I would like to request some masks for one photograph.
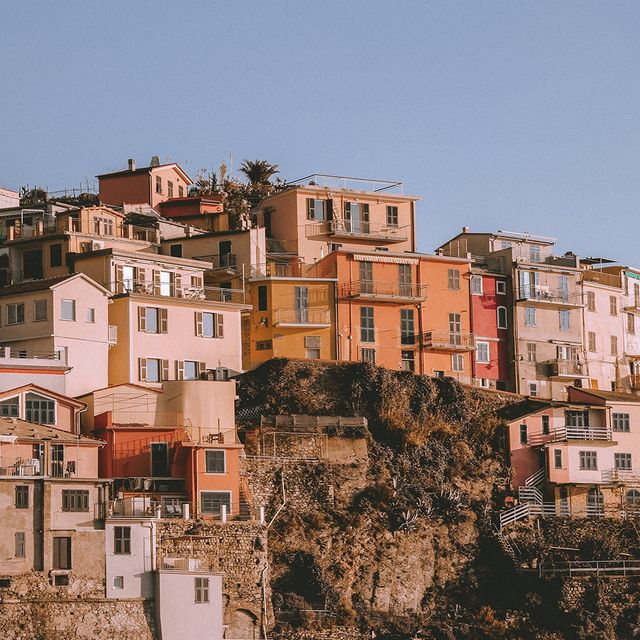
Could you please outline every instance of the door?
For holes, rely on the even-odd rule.
[[[308,291],[308,287],[295,287],[294,294],[294,300],[295,318],[297,323],[304,323],[308,322],[308,315],[309,308]]]
[[[228,240],[219,242],[219,251],[220,267],[227,267],[234,266],[232,263],[232,242]]]
[[[171,272],[165,271],[160,271],[159,278],[159,283],[160,295],[165,296],[171,296]]]
[[[50,475],[53,477],[64,477],[64,445],[56,444],[52,444],[50,447],[50,454],[51,468]]]
[[[454,314],[449,314],[449,341],[451,345],[461,345],[462,341],[461,332],[461,314],[452,313]]]
[[[569,277],[566,275],[559,275],[559,293],[561,300],[566,302],[569,298]]]
[[[566,486],[561,486],[559,490],[559,507],[560,511],[559,516],[569,516],[569,505],[568,490]]]
[[[169,477],[168,445],[168,443],[151,443],[151,475],[154,477]]]
[[[369,233],[369,204],[349,203],[345,203],[345,223],[346,231],[354,233]]]
[[[603,495],[598,487],[594,486],[589,489],[587,496],[587,516],[601,517],[604,513]]]
[[[363,261],[359,263],[360,289],[360,293],[373,293],[373,282],[372,263],[367,261]]]
[[[23,280],[41,279],[44,277],[43,272],[43,258],[41,250],[31,250],[29,251],[24,251],[22,255],[23,263]]]
[[[401,264],[399,267],[399,281],[400,295],[410,297],[412,294],[412,282],[411,265],[405,264]]]

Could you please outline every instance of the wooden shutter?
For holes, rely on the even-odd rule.
[[[161,380],[169,380],[169,361],[167,360],[161,360],[162,369],[161,374]]]
[[[134,267],[134,280],[136,285],[140,285],[138,287],[134,287],[134,290],[144,290],[144,286],[146,283],[146,269],[142,267]]]
[[[147,326],[146,317],[146,307],[142,306],[138,306],[138,330],[143,332],[146,331]]]
[[[181,285],[182,279],[180,274],[176,273],[171,273],[171,295],[179,297],[182,295]]]
[[[156,295],[160,295],[160,271],[154,269],[153,272],[153,294]]]
[[[175,364],[176,364],[176,379],[179,380],[183,380],[184,378],[184,361],[178,360],[177,360]]]
[[[138,362],[139,364],[139,380],[142,381],[146,381],[147,379],[147,363],[146,358],[139,358]]]
[[[159,311],[159,333],[167,334],[168,330],[168,310],[160,308]]]
[[[198,365],[198,376],[200,376],[204,373],[205,373],[207,369],[206,364],[205,362],[199,362]]]
[[[333,204],[333,200],[329,198],[326,202],[326,219],[329,221],[333,220],[334,218]]]
[[[215,314],[216,338],[224,338],[224,317],[222,313]]]
[[[195,321],[195,335],[198,336],[202,336],[203,334],[203,316],[202,312],[196,312],[194,313]]]
[[[123,276],[123,269],[122,265],[117,264],[115,267],[115,281],[111,287],[111,291],[115,293],[121,293],[124,291]]]

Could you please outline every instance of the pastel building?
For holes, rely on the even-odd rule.
[[[77,396],[107,384],[109,349],[115,341],[115,334],[108,320],[109,291],[83,274],[25,282],[0,288],[0,320],[1,324],[0,347],[7,354],[33,362],[38,359],[42,360],[45,368],[55,361],[70,369],[65,374],[66,394]]]

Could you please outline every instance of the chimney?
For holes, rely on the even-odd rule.
[[[465,233],[469,233],[469,227],[465,226],[463,227],[462,228],[462,232]]]
[[[136,169],[136,164],[135,159],[130,158],[129,160],[128,158],[128,167],[129,171],[135,171]]]

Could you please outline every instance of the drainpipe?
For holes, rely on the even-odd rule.
[[[418,318],[418,343],[419,365],[419,372],[422,376],[424,373],[424,360],[423,337],[423,303],[418,303],[416,307]],[[417,276],[417,284],[418,290],[417,292],[420,296],[421,286],[421,264],[419,259],[416,272]]]
[[[470,332],[477,339],[474,328],[473,298],[471,283],[473,276],[473,274],[470,269],[469,274],[470,274],[469,287],[469,310],[470,328]],[[471,370],[472,376],[471,383],[472,385],[477,378],[477,370],[476,355],[473,351],[470,353],[471,363]],[[482,280],[482,276],[481,274],[479,276]],[[499,341],[497,344],[499,345]]]

